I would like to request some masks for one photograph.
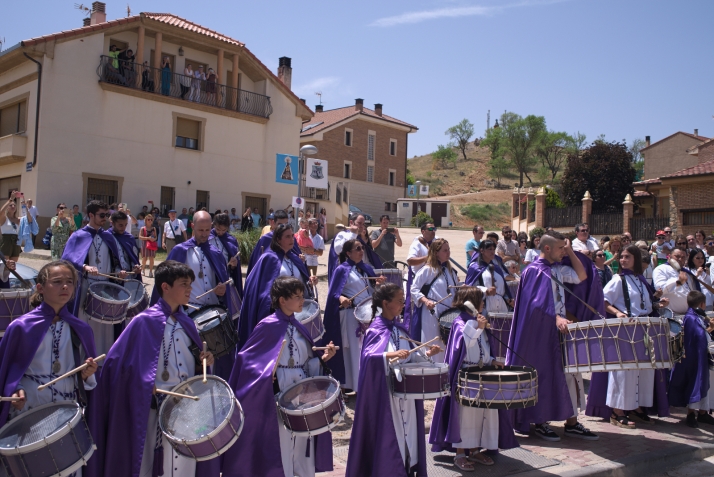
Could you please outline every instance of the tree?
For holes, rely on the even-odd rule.
[[[511,167],[510,163],[501,157],[489,160],[489,169],[487,173],[490,177],[496,180],[499,188],[503,179],[514,177],[511,171]]]
[[[447,144],[447,146],[439,145],[436,152],[432,153],[433,163],[433,169],[443,169],[447,168],[451,163],[455,167],[458,156],[454,150],[452,144]]]
[[[545,118],[541,116],[530,115],[524,118],[512,112],[505,112],[501,117],[501,148],[511,163],[513,169],[519,172],[519,187],[523,187],[523,178],[524,174],[531,183],[532,181],[528,175],[537,161],[536,150],[543,137],[547,133]]]
[[[632,163],[632,156],[625,143],[614,142],[609,143],[599,139],[579,155],[569,155],[561,181],[562,187],[562,198],[569,206],[580,205],[585,192],[589,191],[593,199],[593,211],[618,211],[622,209],[622,203],[626,195],[635,193],[632,184],[635,178],[635,170]]]
[[[646,141],[640,138],[638,138],[633,140],[629,148],[629,152],[633,155],[633,166],[636,172],[636,180],[642,180],[644,173],[644,158],[641,151],[646,145]]]
[[[577,155],[585,148],[586,140],[586,135],[578,131],[576,133],[569,137],[567,145],[568,149],[568,153],[571,155]]]
[[[466,148],[471,138],[474,134],[474,125],[466,119],[463,119],[460,123],[447,129],[446,133],[454,143],[461,151],[465,162],[467,159]]]
[[[568,145],[572,138],[565,132],[551,132],[544,133],[540,142],[536,148],[536,152],[541,161],[543,166],[550,172],[553,182],[564,163],[568,155]]]

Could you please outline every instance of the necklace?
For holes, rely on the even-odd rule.
[[[290,276],[294,276],[294,265],[292,261],[286,256],[283,260],[290,272]]]
[[[289,355],[288,366],[292,368],[295,366],[294,352],[297,347],[294,340],[295,327],[291,325],[289,328],[289,346],[288,344],[289,351]]]
[[[165,343],[165,335],[162,339],[163,361],[163,371],[161,377],[161,379],[165,382],[169,380],[170,376],[168,369],[168,364],[170,352],[174,340],[174,336],[178,322],[179,321],[174,321],[171,331],[170,336],[170,341],[167,349]]]
[[[484,365],[484,350],[482,344],[482,339],[484,335],[483,331],[479,337],[478,337],[477,341],[479,348],[479,360],[478,365],[481,369]]]
[[[197,251],[197,247],[193,248],[194,253],[199,261],[199,272],[198,277],[200,278],[204,278],[204,271],[203,273],[204,265],[204,256],[202,252],[203,251]]]
[[[395,352],[400,350],[400,338],[399,331],[395,326],[391,333],[391,338],[393,342],[395,348]]]
[[[98,235],[94,238],[92,242],[95,253],[95,260],[97,265],[101,264],[101,260],[99,254],[99,253],[101,249],[101,243],[102,243],[101,239]],[[98,238],[98,240],[99,238],[98,245],[96,239]]]
[[[57,327],[55,323],[51,327],[53,338],[52,344],[53,346],[53,350],[54,360],[52,364],[52,374],[58,374],[61,369],[61,363],[59,359],[59,346],[61,339],[63,329],[64,321],[60,319],[59,324],[59,332],[56,336],[55,333]]]
[[[645,307],[644,292],[644,288],[639,279],[637,278],[633,278],[632,280],[634,283],[640,294],[641,303],[640,304],[641,310],[644,311]]]

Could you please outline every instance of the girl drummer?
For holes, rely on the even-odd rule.
[[[506,284],[505,277],[501,268],[494,258],[496,253],[496,243],[490,240],[486,240],[480,243],[478,260],[472,261],[465,281],[466,285],[473,286],[477,286],[485,294],[485,303],[486,317],[490,313],[501,313],[508,312],[508,305],[513,305],[510,290]]]
[[[360,324],[355,318],[355,307],[372,297],[374,283],[380,284],[385,281],[384,276],[376,277],[373,268],[364,262],[365,248],[357,239],[352,239],[345,242],[339,256],[340,264],[333,272],[328,294],[324,317],[325,334],[323,339],[325,343],[332,341],[341,348],[331,364],[333,376],[341,382],[346,390],[358,391],[358,379],[360,356],[360,341],[358,334]]]
[[[457,274],[452,268],[450,262],[450,245],[445,239],[436,239],[430,245],[425,265],[417,272],[412,284],[411,293],[412,301],[416,303],[418,308],[414,315],[416,317],[410,331],[413,339],[425,342],[438,337],[437,344],[444,350],[445,346],[440,337],[438,316],[451,307],[452,295],[459,283]],[[444,354],[442,353],[434,357],[435,362],[444,362]]]
[[[423,400],[407,399],[392,396],[385,374],[393,364],[411,362],[425,362],[443,350],[437,345],[428,346],[416,352],[410,350],[412,345],[408,338],[408,330],[401,324],[394,321],[400,315],[404,306],[404,293],[401,286],[391,283],[378,286],[373,296],[372,310],[373,321],[365,335],[361,356],[361,364],[359,372],[360,391],[357,398],[346,472],[347,477],[427,475],[426,450]],[[382,311],[378,315],[378,306]]]
[[[642,275],[642,263],[640,249],[634,245],[629,245],[620,253],[620,272],[609,281],[603,290],[607,312],[619,318],[650,316],[653,312],[653,300],[661,295],[661,291],[655,291]],[[635,370],[613,371],[609,372],[606,404],[613,410],[609,421],[614,425],[625,428],[635,428],[635,423],[631,418],[646,423],[653,423],[642,408],[653,406],[655,383],[655,369],[639,369]],[[666,306],[669,302],[667,298],[660,298],[660,306]],[[622,291],[627,289],[627,297]]]

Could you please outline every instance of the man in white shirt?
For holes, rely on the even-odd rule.
[[[668,246],[671,251],[675,248],[675,241],[671,227],[665,227],[664,230],[663,230],[666,236],[665,242]]]
[[[575,226],[576,237],[572,243],[572,249],[584,254],[592,259],[595,251],[600,250],[600,246],[596,239],[589,235],[589,224],[585,223],[582,223]]]
[[[36,224],[36,220],[38,216],[38,211],[37,207],[33,205],[33,200],[31,199],[27,199],[26,202],[26,209],[24,204],[22,208],[22,215],[25,215],[27,211],[28,212],[29,212],[32,217],[33,220]],[[32,234],[33,240],[33,244],[34,244],[36,236],[37,235]]]
[[[685,314],[688,308],[687,299],[689,292],[696,289],[692,277],[682,269],[686,266],[686,253],[680,249],[674,249],[671,253],[670,258],[675,260],[682,268],[678,273],[669,263],[665,263],[654,269],[653,276],[654,287],[658,290],[662,290],[662,298],[669,298],[669,308],[676,314]]]
[[[319,222],[317,218],[311,218],[308,222],[310,237],[313,243],[313,247],[311,250],[307,250],[306,257],[306,265],[311,274],[317,275],[318,263],[318,257],[322,256],[325,247],[323,238],[317,232]]]
[[[177,218],[176,210],[173,209],[169,211],[169,220],[164,225],[164,242],[163,247],[169,254],[174,246],[187,240],[186,233],[186,228],[183,222]]]
[[[437,229],[433,223],[428,222],[421,225],[421,236],[414,239],[414,240],[410,246],[407,258],[407,264],[410,265],[412,273],[415,275],[423,266],[426,262],[428,253],[428,248],[436,236],[435,235]]]
[[[232,223],[235,219],[236,220],[240,223],[241,219],[242,221],[242,216],[237,214],[236,212],[236,208],[231,208],[231,210],[229,216],[229,217]]]

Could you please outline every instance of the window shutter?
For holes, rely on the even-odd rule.
[[[198,141],[199,137],[199,122],[186,119],[182,118],[177,118],[176,135],[182,137],[193,139]]]
[[[0,138],[17,132],[18,110],[18,104],[14,104],[0,110]]]
[[[23,101],[18,106],[19,110],[18,123],[17,133],[25,132],[27,127],[27,101]]]

